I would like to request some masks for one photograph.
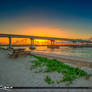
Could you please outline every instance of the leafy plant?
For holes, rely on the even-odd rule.
[[[45,80],[46,83],[51,84],[55,82],[48,76],[46,76],[44,80]]]

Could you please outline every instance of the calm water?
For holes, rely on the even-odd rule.
[[[60,47],[60,49],[52,49],[48,48],[45,46],[41,46],[39,47],[35,47],[37,48],[33,51],[43,52],[48,53],[53,53],[63,55],[73,56],[86,57],[92,58],[92,48],[76,48],[64,47]],[[22,47],[25,48],[27,49],[25,50],[31,50],[27,47]],[[19,47],[18,46],[18,48],[19,48]],[[21,48],[21,47],[20,46],[20,48]]]
[[[45,47],[37,47],[35,51],[41,52],[52,53],[63,55],[73,56],[86,57],[92,58],[92,48],[74,48],[64,47],[60,47],[60,49],[52,49]]]

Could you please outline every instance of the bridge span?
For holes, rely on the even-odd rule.
[[[31,40],[30,44],[30,48],[35,48],[34,43],[34,39],[38,39],[49,40],[51,41],[51,45],[48,47],[54,48],[54,43],[56,40],[60,40],[67,41],[75,43],[77,42],[84,43],[84,42],[87,43],[92,43],[92,41],[88,40],[76,39],[60,38],[52,37],[47,37],[35,36],[23,35],[9,34],[0,34],[0,37],[5,37],[9,38],[9,46],[8,44],[9,48],[12,48],[12,38],[29,38]]]

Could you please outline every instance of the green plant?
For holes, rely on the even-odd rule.
[[[80,77],[86,77],[84,78],[89,79],[90,76],[84,71],[78,68],[75,68],[66,64],[64,64],[64,63],[59,61],[55,59],[50,59],[43,57],[41,57],[33,55],[34,57],[38,59],[38,61],[31,61],[35,64],[32,66],[31,65],[31,69],[33,69],[38,67],[42,68],[40,67],[46,66],[46,69],[44,70],[38,71],[41,72],[56,72],[64,74],[63,75],[63,79],[62,80],[58,80],[57,83],[64,82],[68,82],[68,84],[71,84],[73,80],[74,80]],[[47,76],[45,79],[45,81],[48,81],[48,84],[52,82],[49,82],[52,80]]]
[[[44,80],[45,80],[46,83],[51,84],[55,82],[48,76],[46,76]]]

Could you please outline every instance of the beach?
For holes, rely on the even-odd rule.
[[[0,50],[0,85],[11,86],[21,86],[28,87],[26,86],[37,87],[66,87],[66,83],[62,83],[58,84],[57,83],[51,84],[50,85],[45,82],[44,79],[46,75],[48,75],[54,80],[62,78],[63,75],[56,72],[48,73],[36,73],[34,72],[40,68],[35,69],[31,71],[30,68],[30,67],[32,64],[32,60],[37,60],[37,59],[33,57],[28,55],[29,56],[22,56],[15,59],[11,58],[8,57],[8,53],[11,51],[7,50]],[[70,84],[70,87],[92,87],[92,76],[91,76],[89,80],[85,80],[84,78],[81,78],[74,80],[72,84]],[[70,59],[68,60],[69,57],[65,58],[67,59],[61,58],[65,56],[62,56],[60,59],[59,56],[55,55],[53,56],[52,54],[52,56],[48,54],[44,53],[46,54],[36,52],[32,52],[32,54],[38,55],[43,57],[45,56],[49,58],[53,58],[53,57],[58,59],[62,61],[63,63],[63,61],[67,64],[69,64],[75,67],[78,67],[78,65],[75,64],[70,62],[76,62],[76,59],[75,61]],[[86,64],[82,65],[80,68],[92,75],[92,71],[92,67],[90,67],[91,62],[85,62],[87,61],[83,62],[86,63]],[[84,91],[81,89],[78,91],[80,92],[85,92],[87,91],[90,92],[92,91],[90,88],[89,90],[85,89],[86,91]],[[35,89],[36,90],[31,92],[46,92],[45,88],[43,91],[38,91]],[[67,92],[72,92],[72,90],[66,89],[64,90]],[[78,92],[76,89],[73,89],[73,92]],[[86,68],[87,63],[89,63],[90,63],[88,67],[87,66]],[[50,92],[56,92],[54,89]],[[60,90],[59,88],[57,92],[61,92],[60,91]],[[66,62],[70,61],[69,62],[69,63]],[[81,62],[80,60],[79,62]],[[0,92],[2,92],[1,90]]]
[[[62,55],[58,54],[48,53],[44,52],[46,53],[42,52],[39,52],[33,51],[32,54],[40,56],[49,58],[50,59],[56,59],[68,64],[70,64],[74,66],[76,66],[80,68],[87,67],[91,69],[92,69],[92,58],[87,58],[74,56]]]

